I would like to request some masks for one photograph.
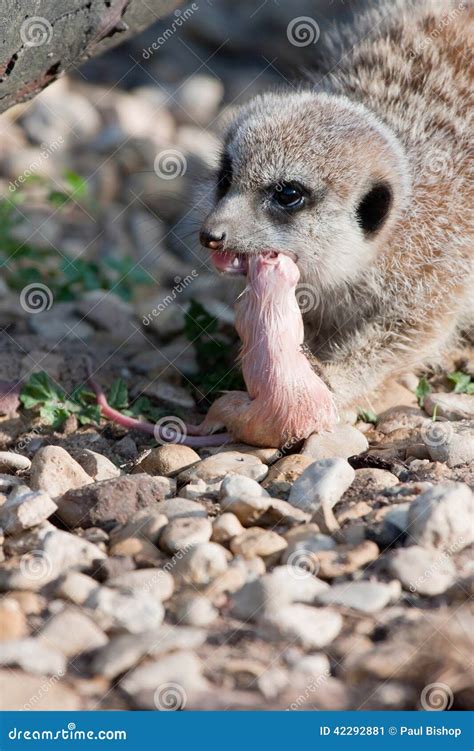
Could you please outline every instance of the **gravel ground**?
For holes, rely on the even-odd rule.
[[[14,394],[2,402],[4,414],[0,419],[0,521],[2,550],[0,568],[0,673],[3,709],[439,709],[472,707],[469,599],[473,581],[474,396],[454,392],[448,373],[474,374],[472,353],[459,350],[428,378],[429,390],[420,408],[419,374],[409,373],[362,403],[363,415],[347,414],[332,435],[313,437],[298,452],[283,456],[277,449],[232,445],[196,451],[181,445],[160,445],[144,435],[102,421],[100,425],[81,424],[73,413],[55,430],[36,409],[25,409]],[[274,71],[256,72],[248,92],[249,70],[233,69],[228,56],[216,57],[212,67],[191,62],[192,51],[208,49],[198,20],[185,31],[190,47],[177,66],[172,44],[142,72],[135,66],[128,90],[94,82],[105,68],[102,60],[86,75],[62,79],[31,102],[4,115],[0,145],[0,188],[15,203],[18,221],[6,234],[5,280],[0,291],[0,381],[27,383],[34,372],[43,371],[68,394],[85,379],[86,356],[92,357],[96,378],[108,388],[118,376],[126,383],[131,406],[146,395],[162,421],[197,421],[228,377],[235,353],[232,306],[240,284],[212,275],[195,239],[202,193],[194,181],[216,159],[219,131],[234,104],[274,80]],[[66,169],[88,179],[86,192],[75,183],[66,205],[55,204],[50,193],[67,191]],[[98,283],[80,263],[104,263],[112,257],[123,264]],[[229,359],[206,366],[206,344],[219,342]],[[28,282],[47,286],[38,306],[24,294]],[[28,246],[41,276],[28,277]],[[74,294],[65,295],[60,280],[72,268],[68,283]],[[195,310],[200,302],[212,317],[204,323]],[[42,179],[23,182],[29,172]]]

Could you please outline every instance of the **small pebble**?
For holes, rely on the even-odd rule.
[[[93,482],[92,478],[88,475],[78,462],[73,459],[66,450],[59,446],[50,445],[39,449],[33,457],[30,472],[30,485],[33,490],[43,490],[54,500],[63,495],[70,490],[80,488]]]
[[[162,445],[156,448],[151,449],[144,458],[140,460],[134,471],[141,472],[145,472],[149,474],[171,477],[186,469],[200,460],[199,456],[192,448],[178,444],[173,445]]]
[[[323,505],[332,508],[340,499],[343,494],[352,483],[355,477],[355,471],[345,459],[336,457],[317,461],[310,465],[295,482],[290,492],[289,503],[304,511],[314,513]]]
[[[289,641],[300,645],[307,650],[317,650],[329,645],[338,635],[342,627],[342,618],[339,613],[329,608],[317,608],[302,604],[292,604],[267,612],[260,622],[258,630],[260,636],[265,640],[278,641]]]
[[[196,586],[205,586],[209,584],[218,576],[226,571],[228,566],[228,552],[221,546],[213,542],[209,542],[200,544],[185,552],[183,556],[177,560],[173,573],[185,581]]]
[[[247,454],[229,451],[214,455],[202,460],[197,464],[190,468],[185,470],[178,475],[178,482],[183,484],[201,479],[207,482],[215,482],[223,479],[227,474],[236,474],[243,475],[258,482],[264,479],[268,472],[268,467],[260,461],[257,457]]]
[[[159,545],[161,549],[171,555],[181,550],[185,550],[191,547],[210,540],[212,533],[212,525],[209,519],[198,517],[188,517],[175,519],[168,523],[162,531],[159,540]]]
[[[230,543],[230,548],[235,555],[241,555],[245,558],[261,557],[265,559],[269,557],[278,556],[287,547],[287,543],[285,539],[271,530],[267,530],[257,527],[253,527],[246,530],[239,535],[233,538]]]
[[[383,609],[393,598],[393,590],[388,584],[372,581],[353,581],[334,585],[317,596],[318,602],[324,605],[337,605],[356,610],[368,614],[377,612]]]
[[[198,627],[205,627],[211,624],[216,618],[218,613],[208,598],[202,595],[193,593],[181,596],[176,603],[176,618],[179,624]]]
[[[330,433],[318,434],[311,435],[306,441],[302,451],[302,455],[312,457],[313,461],[337,457],[346,459],[354,455],[360,454],[368,449],[368,442],[363,433],[353,426],[349,424],[337,424]]]
[[[453,584],[456,577],[456,569],[452,560],[447,554],[413,545],[406,548],[399,548],[392,553],[389,559],[389,571],[391,575],[400,580],[403,587],[410,592],[428,596],[435,596],[443,593]]]
[[[236,515],[229,512],[225,512],[218,517],[213,524],[212,537],[211,536],[212,541],[222,544],[230,541],[230,540],[243,532],[243,528],[241,523]]]
[[[410,541],[420,546],[446,550],[452,553],[460,551],[474,541],[474,496],[468,485],[461,483],[444,483],[431,488],[422,493],[410,506],[408,513],[408,531]]]
[[[31,467],[31,462],[29,458],[15,452],[4,451],[0,451],[0,472],[7,472],[11,471],[15,472],[19,470],[27,470]]]

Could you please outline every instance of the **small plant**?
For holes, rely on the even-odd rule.
[[[12,289],[20,291],[27,285],[36,282],[47,284],[57,302],[80,299],[85,292],[101,289],[113,292],[126,301],[130,300],[137,285],[149,284],[153,281],[148,274],[129,257],[118,259],[114,257],[106,257],[99,263],[82,258],[76,259],[66,257],[64,252],[60,252],[53,247],[44,248],[20,241],[16,235],[16,230],[25,219],[16,207],[25,202],[27,194],[24,189],[15,191],[9,199],[0,200],[0,268],[7,284]],[[88,185],[86,179],[71,170],[67,170],[63,175],[64,190],[52,189],[42,177],[34,176],[27,180],[27,184],[37,184],[43,189],[44,199],[53,207],[63,211],[74,200],[79,199],[88,204],[90,210],[94,210],[93,202],[88,192]]]
[[[75,415],[80,425],[99,425],[101,418],[100,408],[97,404],[95,394],[86,386],[78,387],[69,395],[43,371],[33,374],[22,388],[20,395],[21,404],[26,409],[36,409],[44,423],[51,426],[55,429],[59,428],[69,416]],[[107,398],[109,405],[127,415],[155,422],[169,413],[169,409],[157,407],[145,396],[141,396],[131,404],[126,383],[120,377],[112,384]]]
[[[370,409],[366,410],[359,408],[358,413],[358,420],[368,423],[375,424],[377,423],[377,416],[374,411]]]
[[[149,398],[143,395],[139,397],[131,403],[128,392],[128,387],[123,379],[119,378],[111,385],[107,399],[110,406],[125,415],[154,422],[169,414],[169,409],[164,407],[156,407]]]
[[[229,344],[219,332],[219,320],[214,317],[198,302],[193,300],[185,316],[185,335],[194,347],[200,372],[194,378],[195,385],[202,391],[211,398],[219,392],[230,390],[245,390],[245,386],[241,372],[235,365],[235,347]]]
[[[456,393],[463,393],[473,395],[474,393],[474,382],[469,374],[465,373],[461,371],[455,371],[448,374],[448,380],[454,385],[453,392]]]
[[[426,396],[432,392],[432,388],[426,377],[422,376],[419,380],[415,393],[420,408],[423,408]]]
[[[38,409],[41,419],[47,424],[58,429],[70,415],[76,415],[79,424],[100,424],[100,409],[95,400],[95,395],[83,386],[74,390],[69,397],[63,389],[50,378],[46,372],[42,371],[32,375],[22,389],[20,395],[20,401],[25,409]]]

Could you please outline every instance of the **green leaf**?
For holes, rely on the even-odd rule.
[[[122,378],[118,378],[111,386],[108,398],[109,405],[115,409],[120,410],[128,408],[129,404],[128,389],[126,383]]]
[[[64,172],[64,178],[70,190],[74,193],[76,197],[81,198],[86,196],[88,192],[88,185],[86,179],[78,174],[72,170],[69,169]]]
[[[80,425],[86,425],[90,424],[99,425],[101,417],[101,410],[98,404],[90,404],[83,408],[82,408],[78,415],[78,421]]]
[[[461,371],[455,371],[448,374],[448,378],[454,385],[453,393],[473,393],[474,389],[474,383],[471,378],[470,375]]]
[[[374,424],[374,426],[377,422],[377,415],[371,410],[366,410],[359,408],[358,413],[358,419],[364,422]]]
[[[50,378],[46,372],[42,371],[32,375],[26,384],[22,388],[20,396],[20,401],[27,410],[40,404],[51,401],[57,402],[64,400],[64,393]]]
[[[63,206],[70,201],[70,195],[66,192],[55,190],[51,190],[47,196],[48,200],[54,207],[59,208]]]
[[[62,406],[56,405],[52,403],[48,403],[40,408],[40,417],[45,423],[50,425],[55,429],[60,427],[69,416],[69,411]]]
[[[415,393],[420,407],[423,408],[424,404],[425,398],[432,390],[431,386],[425,376],[419,379],[419,381]]]
[[[21,391],[20,398],[23,407],[27,409],[39,408],[39,415],[44,422],[54,428],[59,428],[70,415],[75,414],[80,424],[100,424],[100,409],[96,402],[94,394],[85,387],[76,388],[69,398],[64,392],[44,371],[32,375]]]

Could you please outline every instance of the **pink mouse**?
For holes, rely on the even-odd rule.
[[[306,438],[312,433],[331,430],[337,419],[336,411],[330,390],[317,374],[302,348],[304,335],[302,316],[295,295],[300,272],[293,260],[285,254],[269,251],[257,256],[249,256],[247,263],[247,286],[238,299],[236,310],[236,328],[242,341],[240,360],[247,391],[228,392],[214,402],[202,423],[198,426],[186,425],[187,435],[176,437],[177,441],[190,446],[216,445],[232,441],[267,447],[289,447]],[[160,441],[170,440],[170,436],[156,435],[155,425],[124,416],[109,406],[101,390],[92,382],[104,415],[128,427],[140,429],[152,434]]]

